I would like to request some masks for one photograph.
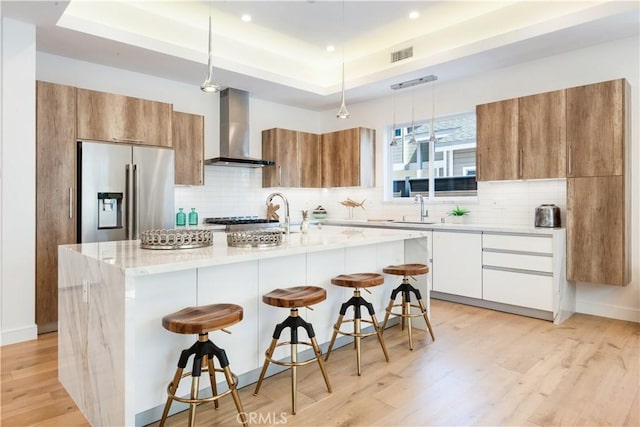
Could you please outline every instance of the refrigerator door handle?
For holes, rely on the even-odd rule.
[[[126,168],[126,186],[125,184],[126,192],[126,238],[129,240],[133,239],[133,185],[133,164],[127,164],[125,168]]]
[[[139,193],[140,189],[139,174],[138,165],[133,164],[133,202],[133,208],[134,208],[132,216],[133,218],[133,234],[132,239],[137,240],[139,237],[139,199],[140,201]]]

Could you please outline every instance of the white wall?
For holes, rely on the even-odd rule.
[[[34,123],[34,78],[42,80],[173,103],[176,110],[205,115],[206,157],[218,155],[218,96],[205,94],[199,90],[199,80],[191,85],[132,72],[40,53],[36,54],[36,77],[28,58],[23,59],[11,76],[11,83],[16,89],[2,95],[4,106],[8,98],[17,107],[22,101],[31,110],[10,119],[15,132],[22,132],[32,155],[27,157],[21,145],[20,163],[7,157],[5,137],[9,130],[3,129],[3,179],[2,212],[3,232],[9,220],[14,228],[16,221],[12,217],[20,205],[20,224],[25,226],[18,241],[21,253],[30,253],[20,277],[31,285],[19,291],[13,273],[11,283],[2,282],[3,334],[12,323],[33,326],[33,218],[24,222],[23,210],[35,211],[33,135]],[[581,312],[640,322],[640,291],[638,257],[639,194],[638,181],[639,154],[638,149],[638,38],[633,38],[600,45],[455,81],[437,83],[436,88],[436,115],[443,115],[473,110],[476,104],[622,77],[627,78],[632,86],[632,228],[632,284],[621,288],[579,283],[577,309]],[[274,126],[320,132],[359,126],[373,127],[378,131],[376,182],[378,187],[367,189],[359,188],[320,190],[284,189],[291,203],[292,217],[299,218],[301,209],[310,209],[322,203],[332,217],[345,218],[348,211],[337,202],[348,197],[357,200],[366,199],[366,211],[355,210],[356,218],[415,215],[417,207],[408,201],[388,202],[383,200],[386,144],[385,127],[392,123],[393,93],[387,97],[362,104],[347,104],[352,118],[346,121],[336,120],[334,110],[317,113],[276,104],[255,98],[251,98],[251,157],[260,157],[260,130]],[[260,170],[207,167],[205,187],[177,187],[176,206],[197,208],[201,217],[231,215],[264,215],[264,200],[271,189],[262,189]],[[532,224],[533,208],[541,201],[554,201],[565,207],[562,179],[536,182],[481,183],[477,200],[466,204],[472,211],[473,222],[487,221],[508,224]],[[33,27],[12,23],[12,27],[19,27],[21,37],[13,38],[6,51],[32,52],[33,39],[24,44],[20,39],[34,37]],[[416,117],[429,117],[431,113],[430,86],[415,89]],[[19,204],[12,198],[9,210],[5,190],[9,183],[8,167],[23,166],[12,182],[23,184]],[[410,92],[396,93],[397,121],[411,120]],[[5,279],[6,258],[17,252],[14,246],[10,255],[6,252],[11,236],[3,234],[3,279]],[[450,204],[438,203],[428,206],[433,215],[440,215],[450,208]],[[3,55],[3,82],[8,81],[12,68]],[[8,113],[2,112],[6,123]]]
[[[35,122],[35,27],[3,17],[1,21],[1,57],[2,69],[0,94],[2,123],[1,130],[1,142],[0,205],[0,298],[1,311],[0,320],[0,345],[34,339],[37,333],[35,322]]]

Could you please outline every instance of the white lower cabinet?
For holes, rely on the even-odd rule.
[[[473,298],[482,299],[482,236],[480,232],[433,231],[433,291]]]
[[[545,276],[527,272],[508,271],[493,269],[490,266],[483,268],[483,299],[491,301],[536,309],[546,311],[553,311],[553,280],[551,275]]]

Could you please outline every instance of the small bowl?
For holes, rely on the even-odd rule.
[[[328,215],[327,212],[313,212],[312,214],[313,218],[318,219],[325,219],[327,216]]]

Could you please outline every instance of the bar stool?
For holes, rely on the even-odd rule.
[[[218,407],[218,398],[231,394],[243,425],[247,426],[246,416],[241,403],[237,389],[238,380],[236,375],[231,372],[225,351],[214,344],[208,337],[208,332],[219,330],[226,332],[225,328],[237,323],[243,319],[243,308],[234,304],[212,304],[203,306],[189,307],[163,317],[162,324],[165,329],[178,334],[198,334],[198,341],[188,349],[182,350],[174,377],[167,387],[168,396],[159,426],[164,425],[173,400],[189,404],[189,426],[193,427],[195,423],[196,407],[200,403],[213,401],[216,409]],[[212,390],[212,397],[198,398],[201,371],[208,372]],[[175,395],[181,379],[191,375],[192,379],[190,398],[183,398]],[[215,372],[220,372],[224,374],[229,389],[218,395],[215,377]],[[182,373],[191,355],[194,355],[192,372]],[[221,368],[214,368],[213,357],[217,358]]]
[[[361,295],[361,288],[370,293],[367,288],[380,285],[384,282],[384,276],[377,273],[357,273],[355,274],[345,274],[337,276],[331,279],[331,283],[338,286],[354,288],[354,294],[348,301],[342,304],[337,321],[333,327],[334,331],[326,354],[325,361],[327,361],[338,334],[354,337],[354,343],[356,351],[357,367],[357,375],[361,376],[361,358],[360,339],[372,335],[376,334],[381,347],[387,362],[389,362],[389,358],[380,328],[375,315],[373,305],[365,300]],[[348,307],[353,307],[354,313],[354,318],[344,321],[348,323],[353,322],[354,326],[353,333],[340,330],[345,315]],[[361,329],[361,322],[369,323],[373,325],[375,332],[363,333]],[[361,307],[365,306],[368,310],[371,320],[363,320],[361,317]]]
[[[415,263],[411,264],[391,265],[384,268],[383,273],[394,275],[403,276],[402,282],[397,288],[392,291],[389,303],[385,310],[386,312],[382,328],[383,332],[391,313],[401,317],[401,329],[405,330],[405,320],[407,326],[409,341],[409,348],[413,351],[412,326],[412,317],[423,317],[425,321],[432,339],[435,341],[433,330],[428,315],[427,310],[422,299],[420,291],[412,286],[409,282],[409,276],[413,276],[427,274],[429,271],[428,265]],[[411,295],[412,291],[415,295],[418,305],[411,304]],[[399,304],[395,304],[395,300],[399,292],[402,296],[402,302]],[[401,312],[393,312],[393,307],[401,307]],[[421,312],[412,314],[411,308],[417,308]]]
[[[264,295],[262,299],[265,304],[277,307],[290,308],[290,316],[282,322],[276,325],[270,346],[265,353],[265,360],[254,394],[257,396],[269,365],[271,363],[291,368],[291,382],[292,414],[296,415],[297,375],[297,367],[309,364],[317,360],[329,393],[333,392],[328,377],[322,358],[322,353],[317,343],[312,325],[299,316],[298,307],[309,307],[326,299],[326,292],[323,288],[312,286],[297,286],[283,289],[276,289]],[[285,345],[290,345],[291,351],[289,362],[285,361],[273,360],[273,354],[276,348]],[[315,356],[305,361],[298,361],[297,354],[297,344],[313,347]],[[302,342],[298,340],[298,328],[304,328],[311,342]],[[290,329],[290,341],[277,343],[285,327]]]

